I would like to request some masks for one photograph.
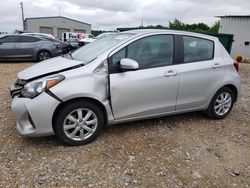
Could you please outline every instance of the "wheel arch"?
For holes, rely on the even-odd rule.
[[[61,109],[66,105],[70,103],[78,102],[81,101],[81,102],[83,101],[87,101],[92,103],[98,106],[102,111],[104,115],[104,119],[105,123],[104,124],[104,128],[107,124],[108,120],[107,112],[105,107],[101,102],[96,99],[88,97],[80,97],[76,98],[70,99],[66,101],[64,101],[58,105],[53,114],[52,119],[52,126],[54,131],[55,121],[57,116]]]
[[[238,96],[238,92],[237,87],[232,84],[228,84],[226,85],[222,86],[224,87],[220,87],[222,88],[226,87],[232,90],[234,95],[234,102],[237,100]]]

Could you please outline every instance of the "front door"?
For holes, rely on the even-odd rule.
[[[110,82],[110,91],[112,108],[115,119],[127,119],[139,117],[142,117],[175,111],[176,99],[178,88],[179,78],[174,64],[173,51],[174,53],[173,45],[173,35],[155,35],[142,38],[126,46],[109,58]],[[129,58],[137,61],[139,65],[139,69],[134,71],[119,71],[119,63],[122,58]]]

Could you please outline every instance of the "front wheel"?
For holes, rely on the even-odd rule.
[[[97,137],[101,130],[104,124],[104,117],[101,109],[96,105],[87,101],[83,101],[81,102],[75,102],[64,106],[56,118],[54,129],[55,134],[59,140],[68,145],[72,145],[73,146],[86,144],[92,141]]]
[[[214,96],[211,101],[209,106],[207,110],[207,115],[212,118],[217,119],[221,119],[225,117],[229,114],[232,109],[234,102],[234,94],[232,90],[230,88],[224,87],[225,88],[221,88]]]

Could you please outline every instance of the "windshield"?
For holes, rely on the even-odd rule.
[[[118,34],[110,35],[102,39],[97,40],[80,48],[71,54],[72,59],[76,60],[83,61],[86,63],[88,63],[90,62],[104,52],[109,49],[113,47],[123,41],[129,38],[132,34],[127,34]]]

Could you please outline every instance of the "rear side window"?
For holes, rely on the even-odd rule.
[[[204,61],[213,59],[214,51],[214,42],[209,40],[200,38],[187,36],[183,36],[184,50],[184,63],[195,62],[200,61]]]
[[[18,43],[19,41],[18,37],[16,36],[8,36],[4,37],[0,39],[2,41],[0,42],[7,43]]]
[[[41,40],[39,39],[34,37],[26,36],[21,36],[20,38],[20,42],[23,43],[31,43],[36,42]]]

